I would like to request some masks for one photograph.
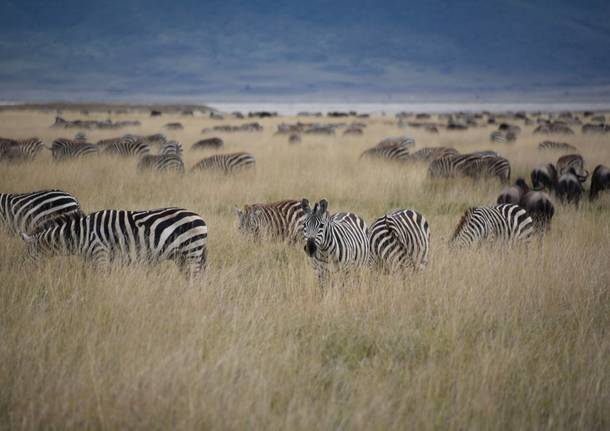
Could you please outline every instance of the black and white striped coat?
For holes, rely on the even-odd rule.
[[[142,156],[150,153],[150,146],[142,141],[137,137],[129,135],[108,144],[107,144],[104,150],[105,154],[115,155],[127,157],[128,156]]]
[[[428,262],[430,235],[429,224],[423,215],[410,209],[401,209],[385,215],[377,219],[370,225],[368,232],[371,260],[372,264],[390,271],[398,271],[405,268],[420,270],[425,268]]]
[[[61,138],[54,141],[51,147],[52,157],[57,161],[61,161],[65,160],[85,157],[98,154],[98,146],[94,144]]]
[[[308,200],[302,199],[302,206],[305,216],[303,224],[304,238],[306,242],[304,250],[310,258],[321,285],[325,284],[327,274],[331,271],[343,270],[366,265],[369,261],[370,252],[366,222],[356,214],[350,213],[338,213],[331,216],[327,211],[327,202],[324,198],[311,209]]]
[[[257,238],[261,236],[266,236],[295,243],[303,238],[303,223],[305,216],[302,206],[301,201],[295,200],[285,200],[266,204],[259,204],[245,205],[244,210],[236,208],[236,213],[239,219],[239,230],[245,233],[250,234]]]
[[[183,161],[178,155],[144,155],[138,163],[137,168],[139,172],[153,171],[164,172],[175,172],[180,174],[184,174],[185,170]]]
[[[0,161],[17,162],[33,161],[44,147],[44,143],[37,137],[20,140],[4,140],[2,146],[0,146]]]
[[[411,157],[408,146],[396,144],[391,145],[389,144],[384,146],[377,146],[369,149],[363,152],[360,157],[362,158],[367,157],[384,159],[396,161],[406,161],[411,159]]]
[[[183,152],[183,149],[181,144],[175,141],[170,141],[163,144],[161,144],[161,147],[159,153],[161,155],[172,155],[176,156],[181,157]]]
[[[34,231],[36,227],[50,219],[63,215],[76,213],[81,214],[79,202],[72,194],[59,190],[44,190],[29,193],[15,194],[0,194],[0,224],[4,226],[10,233],[17,234],[21,232],[30,233]]]
[[[57,255],[79,255],[98,267],[106,267],[113,262],[118,262],[123,264],[142,263],[154,264],[166,260],[173,260],[182,272],[189,277],[197,275],[205,268],[207,256],[207,240],[208,228],[203,219],[195,213],[182,208],[164,208],[147,211],[105,210],[85,215],[67,216],[52,221],[36,230],[32,236],[21,234],[27,245],[27,254],[32,260]]]
[[[527,211],[517,205],[509,204],[502,204],[495,206],[471,208],[466,211],[456,229],[450,243],[451,245],[464,247],[485,242],[500,242],[506,244],[513,244],[521,242],[528,242],[531,238],[534,232],[534,228],[532,218],[528,215]]]
[[[200,170],[218,170],[228,174],[244,169],[255,167],[255,159],[252,154],[244,152],[239,152],[237,153],[215,155],[201,160],[192,168],[193,171]]]

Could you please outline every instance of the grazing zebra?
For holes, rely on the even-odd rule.
[[[331,216],[327,211],[328,201],[323,199],[310,208],[308,199],[302,199],[302,206],[305,216],[303,223],[303,230],[306,243],[304,250],[310,258],[321,285],[325,284],[327,274],[331,270],[340,270],[364,265],[368,262],[370,253],[366,222],[358,216],[352,213],[338,213]]]
[[[372,263],[391,271],[399,270],[406,267],[416,269],[424,269],[428,261],[430,234],[429,225],[424,216],[410,209],[405,210],[398,210],[377,219],[368,229],[368,234],[371,258]]]
[[[548,141],[549,140],[538,143],[538,150],[552,150],[573,151],[577,151],[577,148],[570,144],[562,142]]]
[[[0,194],[0,225],[3,225],[10,232],[14,234],[21,232],[33,232],[36,227],[50,219],[58,216],[75,213],[80,214],[81,212],[79,203],[75,197],[69,193],[58,190],[44,190],[29,193],[15,194]]]
[[[266,204],[261,204],[245,205],[243,210],[236,208],[236,213],[239,218],[239,230],[245,233],[251,234],[256,238],[263,235],[291,242],[295,242],[303,238],[303,221],[306,213],[303,210],[301,201],[293,200],[284,200],[282,201]]]
[[[51,150],[54,160],[59,161],[84,157],[98,154],[98,145],[60,138],[54,141],[51,147]]]
[[[504,144],[508,143],[513,142],[516,140],[516,134],[512,132],[510,132],[499,130],[495,130],[497,131],[492,132],[490,136],[490,141],[499,144]]]
[[[181,158],[175,155],[144,155],[138,163],[137,168],[139,172],[152,171],[168,172],[173,171],[183,175],[185,171],[184,163]]]
[[[137,263],[147,263],[152,264],[167,260],[173,260],[182,272],[189,277],[195,276],[205,268],[207,255],[207,237],[208,229],[204,220],[197,214],[182,208],[164,208],[148,211],[104,210],[85,215],[79,214],[70,215],[52,220],[37,229],[31,236],[22,232],[22,237],[27,245],[27,255],[34,260],[55,255],[80,255],[97,267],[107,266],[114,260],[124,264]]]
[[[455,155],[459,154],[458,151],[453,148],[447,147],[426,147],[417,151],[412,155],[412,159],[418,161],[423,161],[428,162],[435,159],[448,155]]]
[[[430,164],[428,170],[428,175],[433,178],[437,177],[448,178],[456,177],[461,174],[465,166],[472,161],[481,159],[477,156],[469,154],[462,155],[456,154],[454,155],[447,155],[434,159]]]
[[[244,152],[238,152],[236,153],[215,155],[201,160],[192,168],[192,171],[209,169],[214,170],[219,170],[227,174],[238,171],[243,169],[255,167],[255,159],[252,154]]]
[[[104,153],[113,155],[126,156],[140,156],[148,154],[150,152],[150,148],[148,144],[142,142],[138,137],[127,135],[118,140],[116,140],[108,144],[104,150]]]
[[[496,177],[503,182],[506,182],[510,180],[511,170],[510,164],[507,159],[500,157],[479,157],[478,159],[472,160],[467,164],[464,167],[462,171],[464,175],[474,178],[483,178]]]
[[[392,160],[397,161],[406,161],[411,159],[408,146],[393,144],[395,145],[389,145],[389,144],[382,147],[377,146],[369,149],[363,152],[360,157],[369,157]]]
[[[499,241],[509,244],[520,242],[528,242],[532,236],[534,231],[532,218],[528,215],[526,210],[517,205],[509,204],[503,204],[489,207],[468,208],[464,214],[456,229],[450,242],[451,245],[458,246],[468,246],[485,241],[490,242]]]
[[[560,175],[566,173],[570,168],[574,168],[575,172],[585,177],[585,180],[589,173],[584,169],[584,161],[583,157],[579,154],[568,154],[560,157],[557,162],[557,168]]]
[[[3,145],[3,149],[0,153],[0,160],[12,162],[31,161],[41,152],[44,147],[44,143],[38,138],[34,137],[21,140],[17,140],[11,141],[7,144]]]
[[[182,153],[183,153],[183,149],[181,144],[175,141],[169,141],[169,142],[161,144],[161,147],[159,153],[161,155],[172,155],[176,156],[181,157]]]
[[[392,137],[386,138],[379,142],[376,146],[376,148],[392,147],[399,146],[410,147],[415,146],[416,142],[414,138],[407,136],[401,136],[399,137]]]

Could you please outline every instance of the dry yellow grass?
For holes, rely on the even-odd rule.
[[[302,144],[288,145],[287,138],[271,136],[279,119],[262,120],[264,133],[225,134],[226,151],[251,151],[257,158],[256,171],[233,176],[202,174],[179,177],[136,174],[136,160],[101,159],[54,164],[48,151],[32,164],[0,167],[0,192],[19,192],[55,187],[75,193],[86,212],[106,208],[142,209],[176,205],[200,212],[209,225],[209,266],[202,282],[189,286],[170,262],[157,268],[117,268],[107,275],[83,266],[79,258],[55,258],[34,268],[22,262],[23,243],[0,232],[0,429],[369,429],[606,429],[610,428],[610,200],[607,196],[592,206],[585,201],[579,210],[558,206],[552,229],[542,244],[504,254],[495,249],[451,252],[445,243],[466,207],[494,202],[502,185],[495,182],[429,182],[425,167],[408,167],[358,160],[359,153],[384,137],[404,133],[381,118],[371,119],[363,137],[304,137]],[[432,241],[429,269],[417,275],[389,276],[369,272],[322,295],[301,246],[252,242],[238,233],[234,205],[307,196],[310,200],[327,197],[332,211],[352,210],[369,221],[394,208],[415,208],[430,221]],[[212,124],[244,122],[125,114],[114,119],[139,118],[144,124],[133,133],[164,133],[185,145],[187,169],[210,152],[194,153],[188,147],[201,137],[199,130]],[[73,130],[50,129],[51,113],[0,113],[0,137],[40,136],[48,143],[57,136],[72,136]],[[488,141],[490,127],[461,132],[442,132],[436,136],[413,130],[419,146],[452,145],[462,152],[494,148]],[[513,163],[513,176],[527,174],[534,165],[557,159],[555,154],[538,152],[529,126],[516,145],[495,148]],[[610,141],[578,135],[566,139],[580,148],[591,171],[594,163],[610,164]],[[160,126],[171,121],[183,121],[186,130],[163,132]],[[124,132],[90,132],[94,141]]]

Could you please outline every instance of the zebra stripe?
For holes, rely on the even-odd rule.
[[[303,229],[303,222],[305,215],[300,201],[294,200],[285,200],[266,204],[261,204],[245,205],[243,210],[236,208],[236,212],[239,219],[239,231],[253,235],[256,239],[262,235],[291,242],[295,242],[302,239]]]
[[[415,146],[416,142],[414,138],[407,136],[401,136],[399,137],[392,137],[386,138],[381,141],[377,144],[376,148],[382,148],[387,146],[391,147],[398,146],[410,147]]]
[[[54,141],[51,147],[51,150],[54,160],[59,161],[84,157],[98,154],[98,145],[66,139],[60,138]]]
[[[493,132],[492,132],[490,136],[490,141],[499,144],[504,144],[514,142],[516,139],[516,134],[512,132],[508,131],[497,130]]]
[[[458,151],[453,148],[447,147],[425,147],[413,153],[412,158],[417,161],[423,161],[428,162],[435,159],[445,156],[450,155],[459,155]]]
[[[189,277],[195,276],[205,268],[207,256],[207,225],[199,215],[185,209],[177,208],[164,208],[148,211],[104,210],[85,215],[79,215],[64,217],[54,220],[39,228],[32,236],[22,235],[27,244],[27,256],[34,260],[44,257],[56,255],[79,255],[98,267],[104,267],[115,261],[125,264],[140,263],[154,264],[167,260],[173,260],[182,272]]]
[[[137,166],[138,172],[151,171],[169,172],[173,171],[183,175],[185,171],[184,163],[180,157],[175,155],[145,155],[140,160]]]
[[[10,232],[16,234],[20,232],[24,232],[28,233],[33,232],[36,227],[50,219],[63,215],[75,213],[80,214],[80,207],[79,203],[75,197],[69,193],[58,190],[44,190],[29,193],[17,194],[0,194],[0,224],[4,226]]]
[[[303,224],[304,237],[306,241],[305,250],[309,256],[321,284],[325,283],[327,273],[332,270],[344,270],[352,267],[363,266],[368,262],[370,253],[366,222],[354,213],[338,213],[331,216],[327,211],[327,202],[324,198],[311,209],[307,200],[303,198],[302,207],[305,213]]]
[[[570,144],[563,142],[547,141],[543,141],[538,144],[538,149],[541,150],[552,150],[573,151],[577,151],[577,148]]]
[[[454,155],[444,156],[434,160],[429,164],[428,174],[432,177],[438,177],[451,178],[459,176],[466,176],[476,178],[496,177],[503,181],[507,181],[510,179],[511,169],[509,161],[507,159],[497,156],[482,156],[478,154],[468,154],[464,155]]]
[[[162,144],[159,153],[161,155],[172,155],[176,156],[181,157],[183,152],[183,149],[181,144],[175,141],[169,141],[169,142]]]
[[[428,261],[430,234],[429,225],[424,216],[410,209],[398,210],[377,219],[369,228],[368,233],[371,257],[371,262],[376,265],[392,271],[396,271],[406,267],[417,269],[424,269]]]
[[[240,152],[236,153],[215,155],[201,160],[192,168],[192,171],[209,169],[222,171],[227,174],[248,168],[253,168],[255,165],[255,159],[252,154],[244,152]]]
[[[21,140],[4,140],[3,144],[0,148],[0,160],[12,162],[31,161],[41,152],[44,147],[44,143],[38,138],[34,137]]]
[[[579,154],[568,154],[560,157],[557,162],[556,166],[559,173],[561,175],[569,171],[570,168],[574,168],[575,172],[580,175],[585,175],[584,165],[584,161],[583,157]],[[588,177],[588,172],[586,174]]]
[[[523,241],[528,243],[534,231],[533,222],[527,211],[517,205],[509,204],[502,204],[496,206],[472,208],[466,210],[453,235],[450,244],[460,246],[468,246],[485,241],[490,242],[499,241],[507,244],[511,244]]]
[[[369,149],[365,151],[361,154],[361,158],[366,157],[370,157],[390,160],[399,161],[406,161],[411,159],[408,146],[400,145],[388,145],[381,147],[374,147]]]
[[[105,154],[117,155],[126,157],[127,156],[141,156],[149,153],[150,149],[149,145],[142,142],[137,137],[128,135],[118,140],[108,143],[104,151]]]

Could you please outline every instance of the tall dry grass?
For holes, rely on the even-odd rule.
[[[101,159],[55,164],[47,152],[32,164],[0,167],[0,191],[17,192],[54,187],[75,193],[86,212],[106,208],[142,209],[176,205],[198,211],[209,224],[209,270],[201,282],[189,286],[170,262],[155,268],[116,268],[110,273],[97,273],[76,258],[56,258],[32,267],[22,262],[23,245],[19,239],[0,233],[0,429],[118,429],[538,429],[608,429],[610,425],[610,198],[592,205],[585,201],[579,210],[558,206],[551,232],[542,243],[505,253],[493,248],[450,252],[445,243],[466,207],[494,202],[501,187],[497,182],[430,182],[425,167],[409,167],[358,160],[359,153],[383,137],[404,133],[383,118],[370,119],[364,137],[306,137],[300,145],[288,145],[287,138],[271,136],[278,119],[263,120],[264,133],[225,134],[226,151],[251,150],[257,157],[256,171],[233,176],[200,173],[179,177],[136,174],[136,160]],[[331,210],[354,210],[369,221],[394,208],[414,208],[429,218],[432,238],[430,266],[424,273],[392,276],[366,272],[322,294],[301,246],[253,242],[238,233],[234,205],[301,197],[329,199]],[[220,122],[210,119],[122,115],[144,121],[133,133],[156,133],[169,121],[183,121],[185,131],[163,133],[185,144],[187,168],[206,155],[187,148],[200,137],[201,128]],[[54,121],[50,113],[1,113],[0,136],[19,137],[37,135],[47,141],[73,132],[47,128]],[[535,164],[556,160],[557,154],[537,152],[538,140],[528,127],[516,145],[494,148],[513,162],[513,176],[526,174]],[[419,145],[452,145],[464,152],[495,147],[488,142],[489,127],[462,132],[442,132],[437,136],[411,130]],[[577,135],[567,140],[580,148],[590,168],[597,162],[610,163],[610,141]],[[94,141],[118,132],[91,132]]]

